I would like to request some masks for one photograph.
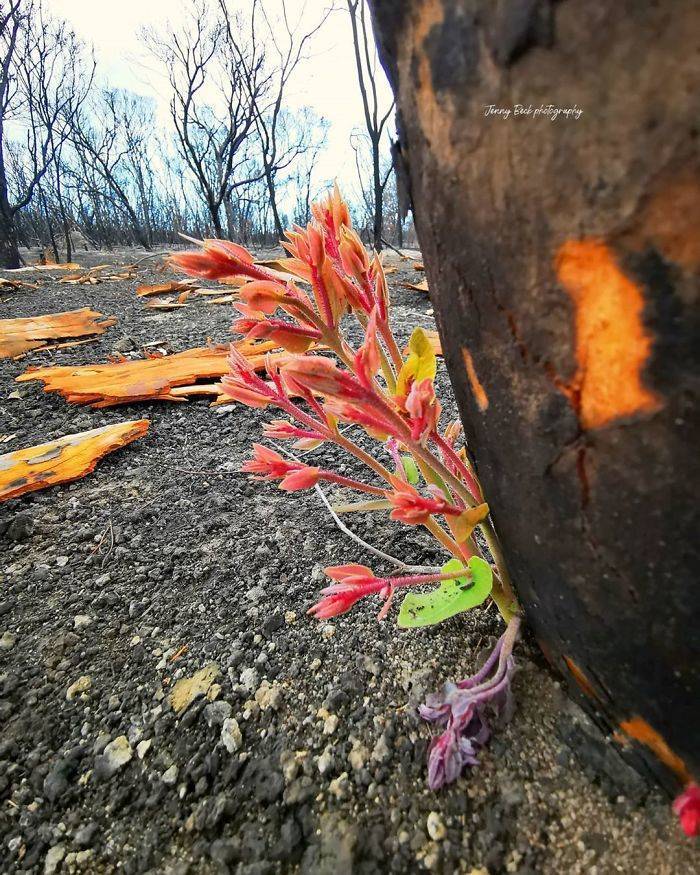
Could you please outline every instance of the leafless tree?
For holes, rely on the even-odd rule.
[[[332,10],[329,6],[314,23],[306,23],[306,3],[296,4],[292,16],[289,10],[287,0],[279,0],[274,5],[276,15],[270,15],[269,5],[260,4],[260,16],[264,22],[264,40],[267,47],[266,62],[266,88],[254,96],[255,121],[260,145],[260,154],[276,236],[281,237],[285,231],[280,215],[277,183],[279,174],[288,168],[312,146],[313,131],[305,125],[294,125],[291,112],[285,111],[285,101],[290,81],[299,64],[306,58],[310,41],[323,25]],[[229,39],[232,39],[232,22],[226,0],[219,0]]]
[[[267,86],[263,70],[264,60],[255,34],[257,25],[258,1],[252,0],[245,23],[242,15],[222,16],[222,7],[211,9],[203,0],[199,0],[184,26],[146,34],[148,47],[165,67],[172,90],[170,108],[180,154],[191,172],[209,212],[215,235],[223,236],[222,207],[230,226],[231,218],[231,199],[233,188],[248,183],[250,174],[250,154],[246,147],[248,139],[255,130],[256,102],[261,100]]]
[[[30,203],[37,187],[54,164],[69,136],[72,120],[87,92],[92,72],[82,65],[83,49],[75,34],[65,23],[46,17],[40,0],[10,0],[7,10],[0,13],[0,266],[17,267],[20,263],[17,234],[16,214]],[[22,158],[24,163],[23,188],[12,192],[9,187],[6,160],[12,127],[14,136],[23,142]]]
[[[367,13],[365,0],[346,0],[351,23],[358,82],[362,100],[366,127],[370,145],[372,161],[372,199],[373,221],[372,235],[374,247],[379,251],[382,247],[383,217],[383,196],[390,174],[382,176],[381,159],[381,144],[386,125],[394,109],[394,101],[382,115],[376,81],[378,61]]]
[[[76,116],[71,139],[77,155],[77,184],[84,192],[92,195],[94,201],[106,200],[122,213],[130,225],[137,242],[149,251],[153,244],[152,212],[154,195],[154,170],[150,139],[155,128],[155,121],[151,102],[137,95],[117,89],[106,89]]]

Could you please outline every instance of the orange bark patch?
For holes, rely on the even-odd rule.
[[[598,428],[621,417],[654,412],[662,406],[658,396],[642,384],[641,373],[652,349],[652,340],[641,321],[644,301],[640,288],[622,273],[609,249],[604,243],[594,240],[566,241],[558,251],[555,261],[557,277],[571,298],[575,308],[575,333],[577,372],[570,384],[560,386],[577,412],[582,426],[587,429]]]
[[[102,314],[86,307],[78,310],[26,318],[8,319],[0,320],[0,358],[19,356],[31,350],[46,347],[46,341],[64,338],[71,338],[103,333],[107,328],[116,323],[116,318],[104,318]]]
[[[580,688],[589,698],[598,699],[598,695],[591,683],[584,673],[574,661],[570,657],[564,656],[564,660],[575,681]]]
[[[48,443],[20,450],[0,456],[0,501],[11,499],[28,492],[76,480],[93,471],[98,461],[108,453],[130,443],[147,432],[150,421],[144,419],[114,424],[64,437]]]
[[[194,384],[199,380],[218,380],[229,371],[228,360],[229,347],[225,345],[190,349],[173,355],[82,366],[60,366],[29,369],[17,378],[18,382],[41,379],[47,392],[58,391],[69,403],[86,404],[98,408],[145,400],[184,401],[184,394],[202,394],[201,387]],[[265,354],[276,348],[273,342],[252,344],[243,341],[236,345],[240,352],[248,358],[256,369],[264,368]],[[214,394],[210,385],[206,394]]]
[[[489,399],[480,381],[476,372],[471,354],[465,346],[462,350],[463,358],[471,388],[480,411],[484,412],[489,407]]]
[[[690,775],[684,763],[670,748],[664,738],[645,721],[638,716],[620,723],[620,727],[624,733],[649,748],[661,762],[677,775],[679,779],[685,783],[690,780]]]

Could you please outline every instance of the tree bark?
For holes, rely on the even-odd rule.
[[[15,269],[21,267],[18,245],[17,231],[13,215],[8,216],[0,209],[0,268]]]
[[[700,6],[693,0],[654,3],[598,0],[372,0],[375,28],[400,111],[401,151],[407,161],[415,219],[446,356],[469,444],[528,623],[548,659],[580,690],[591,711],[628,758],[671,790],[700,772],[697,736],[700,669],[697,496],[700,481],[698,403],[700,331],[696,307],[700,264],[700,156],[698,151]]]

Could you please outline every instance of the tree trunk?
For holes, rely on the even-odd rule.
[[[373,244],[374,248],[378,253],[383,247],[382,237],[383,225],[383,191],[381,182],[380,167],[379,140],[372,143],[373,165],[373,182],[374,204],[373,227]]]
[[[19,268],[21,265],[18,246],[17,233],[14,217],[6,215],[4,211],[0,209],[0,268],[11,269]]]
[[[597,0],[501,0],[372,0],[382,60],[393,83],[400,112],[402,153],[407,159],[415,219],[446,356],[469,443],[528,623],[548,659],[581,691],[591,711],[630,759],[671,789],[700,772],[697,717],[700,693],[697,495],[700,481],[698,404],[700,333],[696,305],[700,265],[700,157],[698,153],[700,7],[695,0],[655,3]]]

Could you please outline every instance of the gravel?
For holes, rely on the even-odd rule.
[[[124,419],[150,417],[149,435],[103,460],[92,474],[77,483],[31,494],[0,506],[0,871],[113,873],[418,873],[683,873],[699,870],[695,847],[681,836],[666,798],[646,786],[567,698],[527,639],[518,647],[515,718],[497,734],[476,768],[440,793],[427,790],[425,758],[431,732],[414,710],[424,695],[446,681],[470,674],[478,657],[500,632],[493,610],[476,610],[433,629],[401,633],[391,620],[380,624],[370,603],[324,626],[304,616],[322,585],[322,566],[352,561],[381,566],[337,530],[312,492],[290,497],[235,473],[268,414],[239,408],[209,408],[207,400],[95,410],[69,405],[33,384],[21,384],[20,400],[8,399],[15,377],[29,365],[98,362],[157,340],[174,351],[227,338],[232,310],[196,299],[172,313],[150,313],[134,293],[136,281],[86,286],[46,282],[38,289],[1,294],[2,315],[10,318],[90,306],[120,321],[93,343],[0,363],[0,431],[14,435],[4,452]],[[441,558],[426,533],[357,513],[350,522],[365,539],[419,564],[434,564]],[[432,327],[427,297],[396,287],[396,320],[404,341],[414,323]],[[176,683],[194,678],[184,705],[176,711],[170,698]],[[455,416],[444,369],[440,377],[448,415]],[[78,253],[81,263],[101,263],[108,253]],[[389,279],[421,279],[404,265]],[[162,281],[162,274],[144,272],[139,281]]]

